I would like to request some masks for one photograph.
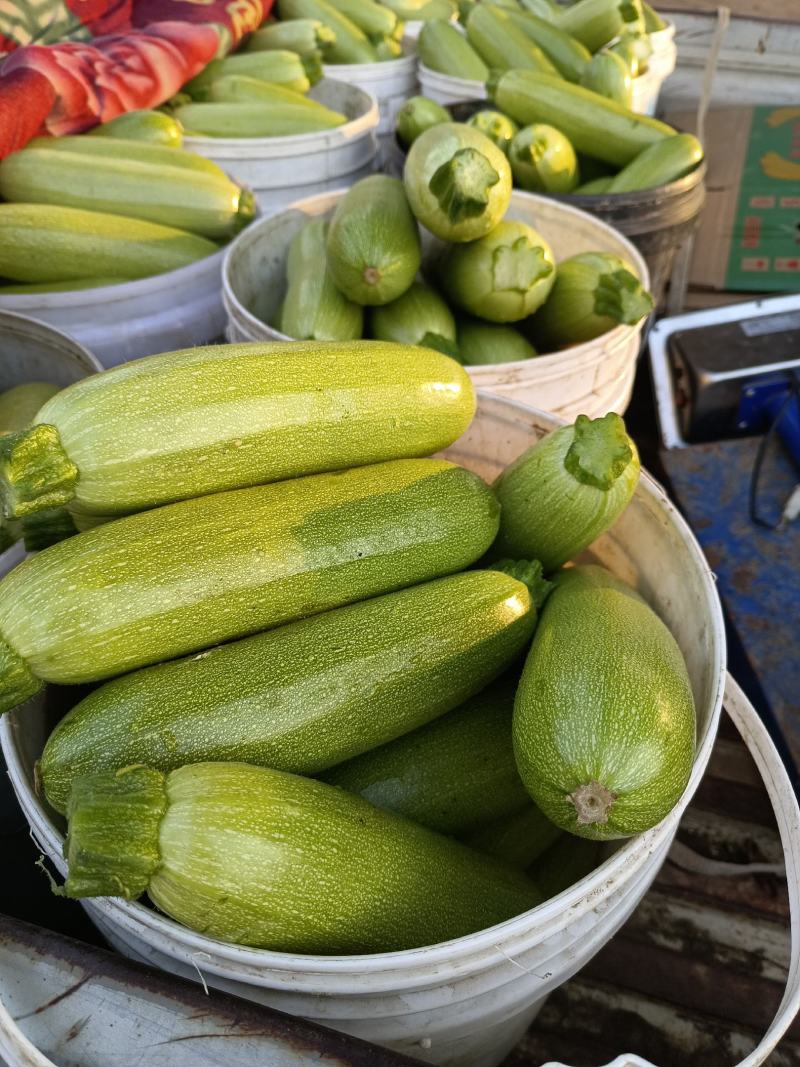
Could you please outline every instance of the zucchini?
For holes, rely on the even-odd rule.
[[[334,128],[346,121],[343,116],[324,107],[310,108],[307,103],[274,105],[265,100],[258,102],[221,103],[217,102],[192,103],[179,107],[176,112],[187,131],[187,135],[238,139],[292,136]]]
[[[494,322],[502,323],[519,321],[529,316],[547,299],[556,278],[555,262],[551,248],[539,233],[523,222],[507,220],[498,224],[487,236],[467,244],[451,245],[446,249],[441,262],[440,275],[445,293],[454,304],[473,315]]]
[[[229,239],[250,222],[255,215],[255,200],[252,193],[241,189],[228,178],[182,168],[165,167],[127,159],[104,159],[68,153],[55,153],[40,148],[25,148],[6,157],[0,164],[0,196],[12,203],[43,204],[123,216],[171,226],[212,239]]]
[[[406,101],[398,112],[396,122],[396,132],[398,140],[406,149],[426,130],[439,123],[452,121],[448,111],[441,105],[423,96],[415,96]]]
[[[335,287],[326,263],[326,245],[328,225],[324,219],[311,219],[295,236],[290,244],[287,262],[287,292],[282,305],[280,317],[280,328],[283,333],[299,340],[330,341],[347,341],[361,338],[363,330],[363,308],[348,299]]]
[[[598,177],[582,184],[572,191],[577,195],[596,195],[608,192],[614,177],[612,175]]]
[[[510,203],[512,184],[511,169],[505,154],[484,134],[470,126],[452,122],[438,125],[422,134],[411,146],[404,167],[404,185],[412,211],[418,220],[436,236],[445,241],[464,242],[472,241],[490,232],[503,218]]]
[[[508,865],[525,870],[550,849],[557,840],[564,836],[563,831],[549,820],[531,801],[526,791],[525,796],[526,802],[515,811],[499,817],[493,822],[463,837],[463,842],[470,847],[490,855]]]
[[[373,175],[356,182],[339,202],[330,223],[327,240],[327,266],[334,283],[347,298],[363,305],[381,305],[395,300],[410,287],[421,265],[421,245],[419,231],[400,180],[384,175]]]
[[[630,502],[639,479],[640,463],[636,447],[619,415],[612,413],[594,420],[580,414],[574,424],[553,431],[527,450],[503,471],[493,485],[502,509],[500,530],[490,558],[512,555],[540,559],[546,574],[553,572],[583,551],[614,523]]]
[[[6,710],[41,689],[43,680],[69,684],[99,680],[376,595],[463,569],[482,555],[496,535],[499,508],[490,490],[476,475],[443,460],[402,460],[197,498],[124,518],[83,532],[14,568],[0,584],[0,710]]]
[[[427,347],[455,357],[457,352],[455,320],[448,306],[437,292],[423,282],[415,281],[403,295],[389,304],[373,309],[370,316],[371,335],[377,339]]]
[[[49,804],[64,812],[72,781],[79,777],[140,763],[166,772],[186,764],[209,761],[240,761],[303,774],[317,774],[336,764],[343,764],[326,777],[338,785],[357,780],[362,753],[372,748],[380,766],[386,753],[434,727],[423,726],[467,700],[492,680],[530,644],[537,612],[526,586],[507,575],[490,571],[469,571],[343,607],[189,657],[137,671],[95,689],[60,722],[44,747],[39,772]],[[482,781],[497,786],[488,807],[501,813],[508,807],[499,794],[504,790],[518,806],[528,798],[515,770],[511,741],[512,688],[499,712],[494,701],[491,714],[463,716],[462,757],[486,759]],[[447,791],[437,769],[445,754],[439,750],[430,769],[430,789],[442,799]],[[376,795],[363,794],[374,803],[413,816],[403,805],[381,804]],[[486,744],[486,751],[469,755],[472,742]],[[462,775],[464,769],[452,769],[450,787]],[[455,742],[454,730],[445,728],[445,735]]]
[[[401,42],[392,37],[386,36],[378,38],[372,38],[378,61],[382,62],[399,59],[403,56],[403,48]]]
[[[633,92],[631,75],[628,68],[622,58],[611,50],[595,54],[583,73],[580,84],[586,88],[618,103],[627,108],[631,108]]]
[[[515,752],[519,771],[534,801],[555,824],[575,835],[602,840],[631,836],[655,826],[673,809],[687,785],[693,763],[696,727],[692,692],[683,656],[668,628],[633,589],[599,566],[571,568],[558,577],[545,607],[518,687],[513,723]]]
[[[186,266],[219,251],[218,246],[208,239],[168,226],[122,216],[46,204],[2,203],[0,207],[0,276],[22,282],[60,282],[90,276],[116,277],[122,280],[136,279],[164,273]]]
[[[375,49],[364,32],[349,18],[336,9],[328,0],[278,0],[277,9],[281,20],[292,20],[298,18],[311,18],[319,21],[332,30],[336,41],[325,49],[325,61],[334,64],[348,64],[373,63],[377,61]]]
[[[547,900],[567,890],[592,872],[603,860],[603,846],[601,842],[577,837],[570,834],[560,834],[556,840],[532,865],[528,873],[537,883]]]
[[[613,193],[630,192],[663,186],[679,179],[692,172],[702,161],[704,157],[703,146],[693,134],[682,133],[666,139],[645,150],[612,179],[608,190]]]
[[[580,0],[576,4],[563,10],[559,22],[560,28],[577,39],[593,53],[627,32],[644,32],[644,18],[640,0]]]
[[[523,10],[541,19],[557,24],[561,13],[561,7],[553,0],[520,0],[520,5]]]
[[[578,161],[571,143],[560,131],[546,124],[535,124],[523,128],[513,138],[508,153],[515,184],[524,190],[554,194],[562,194],[572,192],[579,183]]]
[[[450,76],[470,80],[485,82],[489,75],[489,70],[483,60],[465,37],[448,21],[435,19],[424,23],[418,39],[418,53],[421,63],[430,70]]]
[[[303,94],[323,76],[319,58],[316,54],[303,56],[287,51],[261,51],[252,53],[244,52],[231,55],[223,59],[212,60],[199,74],[184,86],[182,92],[189,95],[194,101],[204,102],[209,100],[212,86],[217,79],[227,75],[242,75],[273,83],[291,91]],[[179,116],[182,108],[175,108],[175,114],[183,124]]]
[[[25,382],[0,393],[0,435],[18,432],[29,425],[45,402],[59,391],[59,387],[47,382]]]
[[[644,21],[644,29],[647,34],[656,33],[664,30],[668,28],[668,24],[652,6],[644,0],[642,0],[642,6]]]
[[[90,136],[121,138],[127,140],[142,141],[171,148],[182,148],[183,133],[180,124],[172,117],[156,110],[145,109],[124,113],[107,122],[101,124],[88,131]]]
[[[289,132],[312,132],[316,129],[328,129],[343,125],[349,120],[346,116],[300,94],[258,79],[243,75],[226,75],[213,82],[210,93],[211,101],[221,103],[255,103],[269,108],[269,128]],[[199,105],[189,105],[192,109],[197,109]],[[263,118],[260,127],[264,128]]]
[[[315,55],[334,45],[336,38],[335,32],[319,20],[310,18],[300,18],[282,22],[273,22],[261,27],[248,37],[244,48],[246,52],[267,51],[291,51],[301,56],[308,55]]]
[[[521,11],[515,12],[511,11],[508,16],[512,23],[537,45],[548,58],[561,76],[572,82],[579,82],[584,71],[591,59],[591,53],[586,47],[554,23],[553,19]]]
[[[22,295],[47,292],[74,291],[86,289],[100,288],[112,285],[124,284],[132,279],[124,278],[110,278],[91,277],[79,279],[73,279],[66,281],[55,281],[43,283],[22,283],[14,285],[0,285],[0,294],[17,294]]]
[[[530,804],[529,798],[516,770],[511,735],[511,724],[517,675],[512,678],[504,678],[457,709],[390,742],[330,769],[323,777],[326,782],[357,794],[376,806],[404,816],[439,832],[463,837]],[[529,630],[532,635],[536,611],[531,609]]]
[[[608,50],[615,54],[619,54],[630,68],[632,77],[637,77],[647,72],[650,58],[653,52],[652,44],[649,35],[641,33],[626,33]]]
[[[533,71],[508,71],[492,82],[491,89],[493,102],[522,126],[542,122],[556,127],[569,139],[576,151],[597,158],[617,167],[623,167],[647,147],[674,134],[672,127],[648,116],[635,114],[614,101],[607,99],[580,86]]]
[[[487,108],[475,112],[467,121],[467,125],[471,126],[483,133],[507,155],[510,143],[518,131],[517,124],[500,112]]]
[[[66,136],[55,138],[35,138],[27,144],[27,149],[40,148],[53,152],[75,153],[92,158],[132,160],[161,167],[179,167],[225,177],[225,173],[218,165],[198,154],[184,150],[177,151],[162,145],[117,138],[91,138],[84,136]]]
[[[60,392],[39,411],[37,427],[0,442],[0,473],[7,512],[12,516],[67,503],[84,513],[108,516],[124,514],[203,494],[398,458],[427,455],[451,444],[465,431],[475,411],[475,395],[464,369],[435,352],[375,342],[305,343],[287,344],[257,343],[196,348],[138,360],[81,381]]]
[[[533,40],[517,26],[508,12],[494,5],[478,4],[469,15],[466,26],[468,40],[489,68],[494,70],[527,69],[546,73],[561,78],[558,70]]]
[[[393,37],[396,33],[399,18],[393,10],[374,0],[327,0],[327,2],[341,14],[349,19],[370,38]]]
[[[458,351],[458,359],[467,366],[507,363],[536,357],[537,351],[521,333],[513,327],[474,319],[463,315],[458,321],[457,333]]]
[[[381,811],[358,797],[317,781],[247,764],[204,763],[178,769],[167,775],[142,767],[80,780],[73,789],[69,809],[67,897],[122,896],[132,900],[146,891],[157,908],[190,928],[218,940],[295,953],[334,954],[384,952],[438,943],[488,927],[535,906],[542,898],[535,884],[525,875],[392,813]]]
[[[402,21],[425,21],[440,20],[451,21],[457,13],[457,6],[454,0],[381,0],[382,5],[394,11]]]
[[[653,298],[630,268],[628,263],[612,253],[580,253],[559,263],[555,284],[546,304],[540,309],[530,326],[542,349],[551,351],[589,341],[623,324],[633,326],[654,310]]]

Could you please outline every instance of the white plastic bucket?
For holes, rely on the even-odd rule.
[[[420,61],[418,68],[418,77],[421,95],[426,97],[444,106],[468,100],[481,100],[487,98],[487,90],[484,82],[454,77],[439,73],[428,68]]]
[[[204,344],[219,338],[224,331],[225,317],[220,294],[220,278],[224,249],[182,269],[114,286],[62,292],[0,295],[0,309],[33,317],[68,333],[77,341],[95,353],[105,367],[156,353]]]
[[[690,782],[676,809],[657,827],[626,842],[594,872],[543,905],[492,928],[439,945],[409,951],[346,957],[296,955],[237,947],[200,936],[142,905],[106,898],[85,901],[86,911],[113,945],[130,956],[208,983],[434,1063],[474,1067],[496,1067],[525,1031],[547,994],[581,968],[622,925],[645,893],[667,853],[681,817],[704,773],[716,735],[725,677],[725,636],[714,578],[693,535],[657,483],[643,473],[632,502],[615,526],[594,544],[586,557],[600,562],[637,587],[673,631],[685,658],[698,713],[698,746]],[[63,874],[61,823],[34,793],[34,763],[42,751],[57,691],[48,700],[41,696],[0,719],[0,740],[18,798],[43,851]],[[446,455],[490,480],[540,436],[559,425],[558,420],[507,400],[481,393],[476,420]]]
[[[301,196],[311,196],[352,183],[374,170],[378,148],[376,135],[379,118],[377,102],[370,93],[341,79],[325,77],[309,91],[310,97],[347,116],[349,121],[342,126],[313,133],[271,138],[232,138],[184,137],[184,147],[212,160],[253,191],[263,214],[274,214]]]
[[[556,353],[523,361],[467,368],[475,386],[522,401],[569,419],[581,413],[595,418],[612,410],[622,413],[629,400],[644,322],[633,327],[622,325],[596,339]],[[286,336],[267,324],[275,316],[285,291],[285,267],[290,241],[309,216],[329,216],[344,193],[340,192],[301,201],[282,213],[254,224],[231,244],[223,268],[223,301],[228,318],[227,336],[230,341],[287,340]],[[629,262],[646,287],[650,283],[647,267],[639,252],[626,238],[604,223],[579,210],[542,196],[514,191],[507,217],[530,222],[550,243],[558,260],[589,250],[614,252]],[[431,248],[437,243],[423,231],[423,241]]]
[[[323,68],[327,76],[360,88],[374,97],[377,102],[380,114],[377,132],[381,137],[393,131],[396,115],[404,101],[417,93],[417,61],[415,40],[407,35],[402,42],[404,55],[396,59],[373,63],[353,64],[328,64]]]

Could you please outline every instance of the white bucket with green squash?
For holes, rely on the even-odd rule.
[[[442,944],[412,950],[360,956],[311,956],[249,949],[203,937],[142,905],[104,897],[83,902],[89,915],[112,944],[127,955],[395,1049],[430,1063],[477,1067],[495,1067],[522,1036],[547,995],[581,968],[615,933],[645,894],[670,846],[683,813],[703,775],[713,747],[725,686],[725,640],[721,611],[713,576],[693,535],[657,483],[643,473],[630,506],[587,555],[635,586],[671,628],[685,658],[697,711],[697,748],[691,779],[678,805],[660,825],[623,843],[600,867],[564,892],[536,908],[489,929]],[[44,694],[0,719],[0,739],[18,797],[37,841],[59,872],[64,874],[62,821],[36,796],[34,766],[52,724],[52,701]],[[475,422],[446,455],[490,480],[535,440],[558,425],[557,420],[519,404],[482,393]],[[796,801],[776,753],[752,709],[747,710],[733,686],[731,712],[750,745],[775,804],[784,841],[795,928],[800,879],[800,834]],[[796,944],[787,995],[776,1023],[758,1050],[762,1058],[775,1045],[797,1009],[800,978]],[[744,1062],[749,1067],[761,1061],[755,1053]]]
[[[380,117],[377,132],[379,136],[389,135],[393,132],[396,115],[403,103],[417,92],[417,65],[416,44],[414,39],[407,37],[403,40],[404,53],[400,58],[371,63],[347,64],[326,64],[323,68],[327,77],[356,86],[372,96],[377,102]]]
[[[595,418],[612,410],[622,414],[630,400],[644,321],[634,326],[621,325],[595,339],[556,353],[521,361],[467,368],[476,387],[524,402],[571,420],[581,413]],[[331,216],[344,191],[302,201],[275,216],[256,222],[238,237],[228,251],[223,271],[223,300],[228,318],[227,335],[231,342],[264,340],[285,341],[287,337],[268,323],[274,320],[286,289],[286,260],[291,239],[310,217]],[[609,251],[628,261],[646,289],[649,285],[648,267],[635,247],[617,231],[584,212],[542,196],[514,191],[506,217],[527,222],[542,234],[554,250],[557,261],[585,251]],[[429,248],[434,247],[434,238],[429,238]]]

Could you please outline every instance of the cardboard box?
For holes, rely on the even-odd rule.
[[[694,245],[689,281],[691,288],[740,293],[783,293],[800,291],[800,106],[743,108],[733,107],[711,109],[707,116],[704,140],[708,167],[706,204]],[[695,131],[695,115],[677,112],[666,115],[667,121],[683,130]]]

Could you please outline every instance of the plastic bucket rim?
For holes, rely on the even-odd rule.
[[[602,885],[615,879],[626,868],[637,868],[672,834],[705,773],[715,739],[722,706],[725,683],[726,643],[722,611],[712,572],[692,531],[657,481],[643,469],[637,489],[651,507],[655,506],[668,516],[683,545],[696,564],[714,639],[709,677],[715,679],[706,729],[696,748],[690,778],[675,807],[657,826],[627,840],[599,867],[560,894],[527,911],[486,929],[434,945],[387,953],[335,956],[287,953],[248,948],[205,937],[140,904],[121,901],[116,898],[94,898],[110,911],[118,911],[129,924],[136,921],[168,940],[167,934],[194,950],[192,954],[230,960],[252,968],[309,974],[307,964],[313,964],[315,976],[341,976],[348,970],[377,974],[421,962],[438,966],[437,979],[447,981],[447,966],[453,967],[464,958],[498,948],[497,941],[516,932],[535,911],[541,917],[556,916],[593,894],[601,896]],[[33,828],[47,837],[62,838],[46,809],[27,781],[16,750],[10,716],[0,717],[0,742],[11,772],[12,766],[25,790],[24,810],[30,806],[42,825]],[[502,398],[480,391],[479,396],[487,405],[521,416],[547,432],[567,421],[510,398]]]
[[[31,331],[27,327],[34,326],[37,331],[42,331],[47,337],[35,339],[40,343],[49,342],[55,350],[75,356],[79,353],[96,374],[105,369],[96,356],[71,334],[33,316],[26,315],[0,306],[0,334],[4,333],[6,327],[10,327],[13,333],[30,336]]]
[[[382,72],[389,68],[390,73],[399,73],[401,68],[415,74],[417,67],[417,43],[415,39],[404,36],[401,43],[404,54],[393,59],[378,61],[371,63],[355,63],[345,64],[323,63],[323,71],[326,77],[329,73],[340,71],[350,77],[374,77],[380,81],[389,79],[389,74],[382,77]]]

